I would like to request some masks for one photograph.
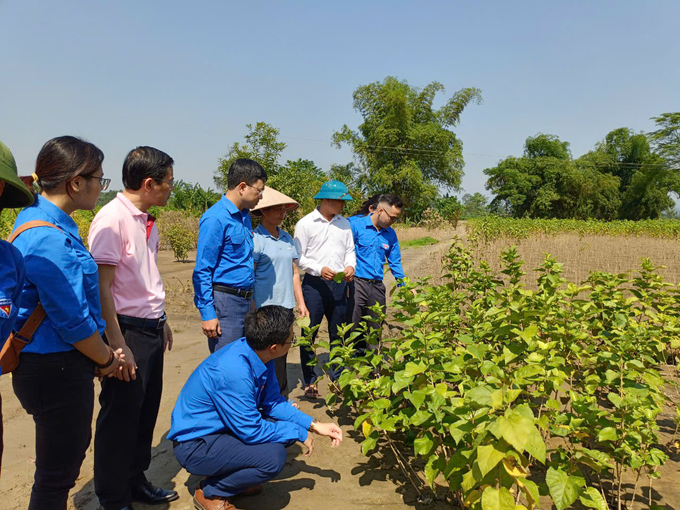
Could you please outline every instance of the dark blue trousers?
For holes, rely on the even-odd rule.
[[[254,445],[246,445],[239,439],[227,433],[214,434],[175,444],[174,453],[180,465],[193,475],[207,477],[201,485],[205,497],[209,498],[234,496],[251,486],[263,483],[276,477],[284,469],[286,458],[286,445],[272,442]]]
[[[302,289],[305,302],[310,315],[310,328],[322,323],[323,317],[327,318],[330,341],[335,341],[338,337],[337,328],[346,322],[348,295],[347,282],[338,283],[326,280],[306,273],[302,283]],[[307,364],[313,359],[313,355],[307,348],[301,348],[300,354],[304,383],[308,385],[314,383],[318,377],[313,368]],[[330,370],[329,375],[332,380],[336,378],[336,370]],[[313,338],[315,340],[317,332],[315,332]]]
[[[245,336],[244,327],[244,321],[246,314],[252,309],[251,300],[238,296],[214,290],[214,302],[216,314],[220,322],[221,336],[208,339],[211,354],[232,342]]]

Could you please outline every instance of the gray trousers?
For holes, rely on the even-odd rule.
[[[376,314],[367,308],[379,303],[384,313],[386,306],[386,290],[383,281],[371,281],[355,277],[354,282],[354,299],[352,311],[352,321],[356,328],[362,321],[366,322],[369,327],[381,330],[382,324],[378,322],[378,318]],[[358,349],[363,349],[367,348],[367,344],[366,340],[360,340],[354,345]],[[365,316],[370,316],[373,320],[362,319]]]

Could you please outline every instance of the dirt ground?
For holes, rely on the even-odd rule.
[[[262,495],[236,500],[239,508],[265,510],[288,508],[317,510],[332,502],[337,509],[382,509],[403,508],[405,502],[417,508],[425,506],[415,502],[417,494],[404,487],[402,476],[392,459],[368,459],[360,453],[361,438],[354,433],[353,420],[330,415],[322,399],[315,402],[302,398],[299,352],[296,348],[288,355],[289,379],[293,388],[290,398],[299,402],[302,410],[321,421],[339,420],[345,434],[345,440],[339,448],[331,449],[329,441],[317,438],[315,451],[311,457],[305,458],[300,444],[289,447],[287,465],[277,479],[267,484]],[[192,495],[198,481],[179,466],[174,456],[171,443],[166,438],[170,425],[170,415],[177,397],[188,376],[208,356],[207,342],[200,329],[200,318],[192,302],[191,274],[194,265],[193,260],[183,263],[175,262],[170,251],[162,251],[159,257],[159,266],[165,282],[168,296],[167,314],[174,333],[174,348],[165,357],[164,392],[155,433],[152,464],[147,474],[152,483],[179,491],[180,499],[169,504],[157,506],[134,505],[136,509],[179,510],[193,508]],[[13,393],[10,376],[3,376],[0,380],[0,392],[3,402],[5,448],[0,485],[0,510],[16,510],[27,508],[31,490],[35,459],[33,422],[21,407]],[[438,271],[440,256],[446,249],[451,233],[440,231],[430,235],[442,240],[439,244],[403,250],[404,269],[410,276],[423,276]],[[88,451],[78,480],[69,500],[69,509],[96,510],[98,506],[93,480],[93,449],[92,444]],[[449,508],[440,501],[426,508]],[[326,388],[323,382],[320,389],[323,397]],[[96,418],[99,409],[97,404],[94,414]],[[386,284],[391,286],[392,280],[386,279]],[[95,383],[97,394],[99,384]]]
[[[267,484],[262,495],[235,500],[237,507],[247,510],[264,510],[288,508],[317,510],[331,503],[336,509],[387,509],[409,507],[419,509],[452,508],[442,500],[421,503],[391,456],[377,455],[369,459],[360,453],[361,438],[353,429],[353,421],[341,411],[332,416],[321,399],[315,402],[302,398],[299,352],[294,348],[289,355],[289,379],[293,388],[290,397],[299,402],[302,410],[322,421],[337,420],[345,432],[345,440],[339,448],[331,449],[328,441],[317,438],[315,453],[309,458],[304,457],[301,445],[290,447],[286,466],[277,479]],[[166,355],[163,398],[156,428],[151,466],[147,474],[153,483],[179,491],[180,499],[172,503],[153,507],[135,503],[136,510],[170,510],[193,509],[192,494],[199,480],[181,468],[174,457],[171,444],[166,438],[170,423],[170,414],[183,384],[194,369],[208,354],[207,342],[200,331],[200,318],[193,304],[193,294],[190,279],[194,264],[192,260],[182,263],[174,261],[171,252],[163,251],[159,258],[161,272],[164,278],[168,298],[167,311],[175,336],[175,348]],[[25,509],[28,504],[34,469],[34,425],[15,399],[9,375],[0,378],[0,389],[3,399],[5,449],[0,487],[0,510]],[[465,236],[462,224],[456,232],[443,230],[425,232],[420,229],[399,230],[400,239],[407,240],[429,235],[441,241],[436,245],[402,250],[406,274],[413,277],[439,274],[442,256],[454,234]],[[666,504],[669,510],[680,510],[680,448],[671,445],[666,450],[671,459],[661,468],[662,478],[654,481],[651,493],[656,504]],[[81,470],[81,475],[71,493],[68,509],[93,510],[99,508],[93,485],[93,451],[91,445]],[[662,443],[668,444],[674,432],[673,409],[668,408],[659,421]],[[601,261],[614,251],[611,244],[604,243],[602,250],[595,250],[599,243],[589,242],[594,263],[598,252]],[[680,390],[669,389],[675,402],[680,401]],[[538,253],[546,248],[544,241],[529,251]],[[676,379],[674,367],[669,367],[668,379]],[[651,490],[646,487],[643,491],[646,503]],[[389,275],[385,280],[388,287],[394,282]],[[321,383],[321,395],[325,395],[325,383]],[[634,483],[632,479],[626,485],[631,491]],[[635,508],[648,508],[639,501]],[[325,336],[325,322],[320,335]],[[636,261],[625,269],[635,267]],[[583,255],[583,248],[575,248]]]

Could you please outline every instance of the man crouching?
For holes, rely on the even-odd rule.
[[[176,458],[189,473],[207,477],[196,490],[193,500],[196,508],[207,510],[236,510],[229,498],[238,494],[251,495],[261,491],[261,484],[276,477],[284,467],[286,459],[286,447],[296,441],[303,442],[307,448],[306,457],[314,451],[314,441],[311,432],[331,438],[333,447],[342,442],[342,431],[337,424],[318,422],[289,403],[280,394],[273,360],[286,354],[292,344],[294,316],[292,310],[278,306],[265,306],[245,316],[245,336],[210,355],[191,375],[181,392],[172,414],[172,425],[167,437],[173,441]]]

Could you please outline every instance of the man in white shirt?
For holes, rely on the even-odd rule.
[[[320,206],[300,220],[295,227],[294,241],[299,255],[298,265],[305,273],[302,288],[304,299],[309,311],[310,328],[320,324],[324,316],[327,318],[330,342],[338,338],[337,328],[345,321],[348,296],[347,283],[353,280],[356,262],[353,237],[349,221],[341,215],[344,207],[344,202],[352,200],[346,186],[339,181],[332,180],[323,184],[321,191],[313,198],[322,200]],[[308,366],[313,354],[307,349],[303,348],[300,352],[305,390],[305,395],[311,398],[319,397],[315,384],[317,377],[313,367]],[[336,281],[338,273],[345,273],[340,281]],[[336,373],[331,369],[329,374],[333,379]]]

